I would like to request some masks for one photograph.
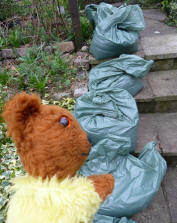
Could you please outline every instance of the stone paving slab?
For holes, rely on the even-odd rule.
[[[144,30],[141,33],[141,37],[154,37],[163,35],[176,34],[177,34],[177,31],[175,27],[168,26],[165,22],[166,17],[167,18],[166,14],[159,9],[144,9],[143,12],[146,26]]]
[[[177,113],[168,113],[164,114],[160,113],[153,116],[156,118],[158,133],[160,143],[162,147],[163,153],[165,153],[165,156],[173,156],[171,155],[177,156]]]
[[[170,70],[168,71],[150,72],[147,76],[147,78],[149,81],[155,100],[170,100],[177,99],[177,70]]]
[[[158,142],[159,143],[157,147],[157,148],[165,158],[166,159],[170,158],[174,158],[173,163],[173,165],[177,165],[177,113],[156,113],[152,114],[140,114],[140,119],[138,131],[137,145],[136,149],[135,154],[139,154],[147,143],[154,140]]]
[[[139,50],[136,54],[140,55],[141,56],[146,58],[144,59],[152,59],[156,60],[161,59],[165,59],[176,58],[177,56],[177,31],[175,27],[171,27],[166,24],[165,23],[165,19],[167,18],[166,14],[161,11],[163,10],[157,9],[144,9],[143,12],[146,26],[144,30],[141,33],[140,43],[139,46]]]
[[[159,191],[155,198],[152,202],[151,205],[133,217],[132,219],[136,220],[139,223],[172,223],[171,221],[169,212],[167,204],[163,194],[162,188],[160,187]]]
[[[154,21],[154,20],[162,22],[164,22],[167,17],[165,13],[163,13],[161,9],[144,9],[143,12],[144,17],[147,22],[147,19],[150,19]],[[146,23],[146,29],[150,28],[148,27]]]
[[[177,56],[177,33],[173,34],[171,34],[155,36],[145,37],[141,38],[141,44],[143,48],[144,54],[144,58],[147,59],[161,59],[176,58]]]
[[[149,102],[153,100],[154,97],[151,86],[150,85],[149,81],[146,76],[143,81],[144,85],[144,87],[135,97],[136,101],[141,102],[146,102],[150,101]]]
[[[152,112],[177,112],[177,70],[170,70],[166,71],[162,71],[150,72],[143,81],[144,81],[144,89],[138,93],[135,97],[139,110],[139,112],[143,113]]]
[[[136,154],[139,154],[143,149],[146,144],[151,141],[158,141],[158,137],[157,124],[155,120],[155,116],[151,114],[140,114],[139,121],[138,133],[136,149]]]
[[[162,184],[162,187],[165,199],[166,199],[168,206],[171,218],[171,222],[173,223],[177,223],[177,168],[168,168],[167,173]]]

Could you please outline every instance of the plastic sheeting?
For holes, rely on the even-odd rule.
[[[130,94],[134,96],[138,92],[144,87],[142,80],[142,79],[149,71],[153,62],[152,60],[147,61],[138,56],[132,55],[124,55],[126,54],[122,55],[118,58],[111,60],[105,62],[100,64],[93,68],[92,69],[89,74],[89,82],[88,86],[90,91],[95,90],[101,90],[109,88],[121,88],[127,90]]]
[[[139,118],[136,103],[132,95],[136,94],[142,87],[141,77],[145,76],[153,62],[151,61],[146,61],[136,56],[128,55],[122,55],[120,58],[103,63],[97,66],[91,70],[89,78],[89,92],[77,99],[75,110],[75,115],[82,127],[91,138],[94,146],[91,149],[88,159],[79,172],[85,176],[93,174],[98,174],[111,173],[115,179],[114,189],[111,195],[105,200],[95,217],[93,223],[137,223],[127,218],[142,210],[150,204],[158,190],[161,182],[166,171],[166,162],[156,149],[156,142],[151,142],[147,144],[141,153],[138,158],[130,154],[134,150],[136,146],[137,130]]]
[[[105,201],[97,213],[100,215],[95,218],[103,219],[107,216],[117,218],[125,216],[127,217],[132,215],[140,211],[144,208],[148,206],[153,199],[159,188],[161,182],[166,171],[166,162],[158,152],[156,149],[156,142],[151,142],[147,144],[138,158],[128,154],[130,145],[127,138],[118,137],[110,134],[107,138],[102,140],[92,147],[91,151],[88,158],[86,162],[79,172],[85,176],[93,174],[101,174],[110,173],[114,176],[115,180],[115,184],[114,189],[112,193]],[[112,222],[112,218],[110,218],[110,221],[106,221],[107,223]],[[103,221],[94,221],[97,222],[105,222]],[[126,153],[128,155],[121,155]]]
[[[124,137],[128,137],[130,147],[129,145],[130,152],[134,151],[136,145],[137,133],[137,128],[139,119],[138,112],[135,100],[133,98],[126,90],[122,89],[114,89],[110,88],[105,90],[95,91],[91,91],[78,98],[76,102],[75,109],[75,116],[80,123],[82,127],[87,133],[91,137],[93,144],[95,144],[106,137],[110,134],[115,134],[113,135]]]
[[[102,3],[98,5],[93,4],[86,6],[86,9],[85,9],[87,17],[91,23],[95,26],[93,37],[91,44],[90,51],[96,59],[102,59],[115,57],[124,54],[132,53],[138,50],[138,40],[140,31],[143,30],[145,26],[143,14],[141,8],[137,5],[130,5],[128,6],[124,5],[118,8],[106,3]]]

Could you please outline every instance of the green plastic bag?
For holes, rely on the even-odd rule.
[[[85,10],[87,17],[92,24],[94,24],[95,28],[91,44],[90,51],[96,59],[102,59],[116,57],[122,54],[126,54],[136,52],[138,49],[138,40],[140,31],[144,29],[145,26],[143,14],[141,8],[137,5],[130,5],[128,6],[124,5],[118,8],[115,7],[109,4],[104,3],[100,3],[99,5],[92,4],[87,6]]]
[[[92,174],[101,174],[110,173],[114,176],[115,180],[115,184],[114,189],[112,193],[105,201],[102,205],[98,212],[99,216],[96,216],[95,221],[97,223],[110,223],[114,222],[112,218],[107,218],[107,216],[118,218],[124,216],[128,217],[133,215],[140,211],[149,205],[158,191],[161,182],[166,171],[167,166],[165,161],[156,149],[156,142],[151,142],[147,144],[138,158],[128,154],[129,150],[130,143],[127,137],[119,137],[111,135],[108,135],[108,137],[100,141],[94,146],[92,148],[88,158],[86,162],[81,169],[80,172],[83,176],[88,176]],[[114,221],[119,223],[118,219]],[[121,155],[126,153],[127,155]],[[104,221],[105,218],[108,221]]]
[[[109,134],[113,134],[119,137],[119,136],[124,137],[128,137],[129,142],[130,144],[129,148],[131,153],[134,151],[136,144],[138,123],[139,119],[137,107],[136,103],[132,96],[124,89],[114,89],[110,88],[105,90],[95,91],[91,91],[78,98],[76,102],[75,109],[75,116],[80,123],[82,127],[92,139],[93,144],[95,144],[106,137]]]
[[[134,96],[138,92],[144,87],[142,80],[142,79],[149,71],[153,63],[152,59],[149,61],[145,60],[138,56],[122,54],[120,57],[115,59],[104,62],[100,64],[93,68],[92,69],[89,74],[89,82],[88,86],[90,91],[95,90],[101,90],[109,88],[121,88],[127,90],[130,94]]]

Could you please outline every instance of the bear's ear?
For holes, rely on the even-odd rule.
[[[4,108],[4,113],[3,111],[2,116],[7,123],[8,125],[8,129],[11,136],[11,133],[10,133],[12,129],[17,128],[22,130],[22,128],[25,125],[26,121],[30,116],[39,112],[41,104],[41,102],[40,98],[36,95],[35,94],[29,95],[25,93],[22,93],[18,94],[8,102]]]

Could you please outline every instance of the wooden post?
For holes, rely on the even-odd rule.
[[[69,4],[70,10],[72,21],[73,29],[75,37],[75,43],[76,49],[80,49],[82,47],[83,41],[82,31],[81,29],[80,18],[78,6],[78,0],[68,0]]]

